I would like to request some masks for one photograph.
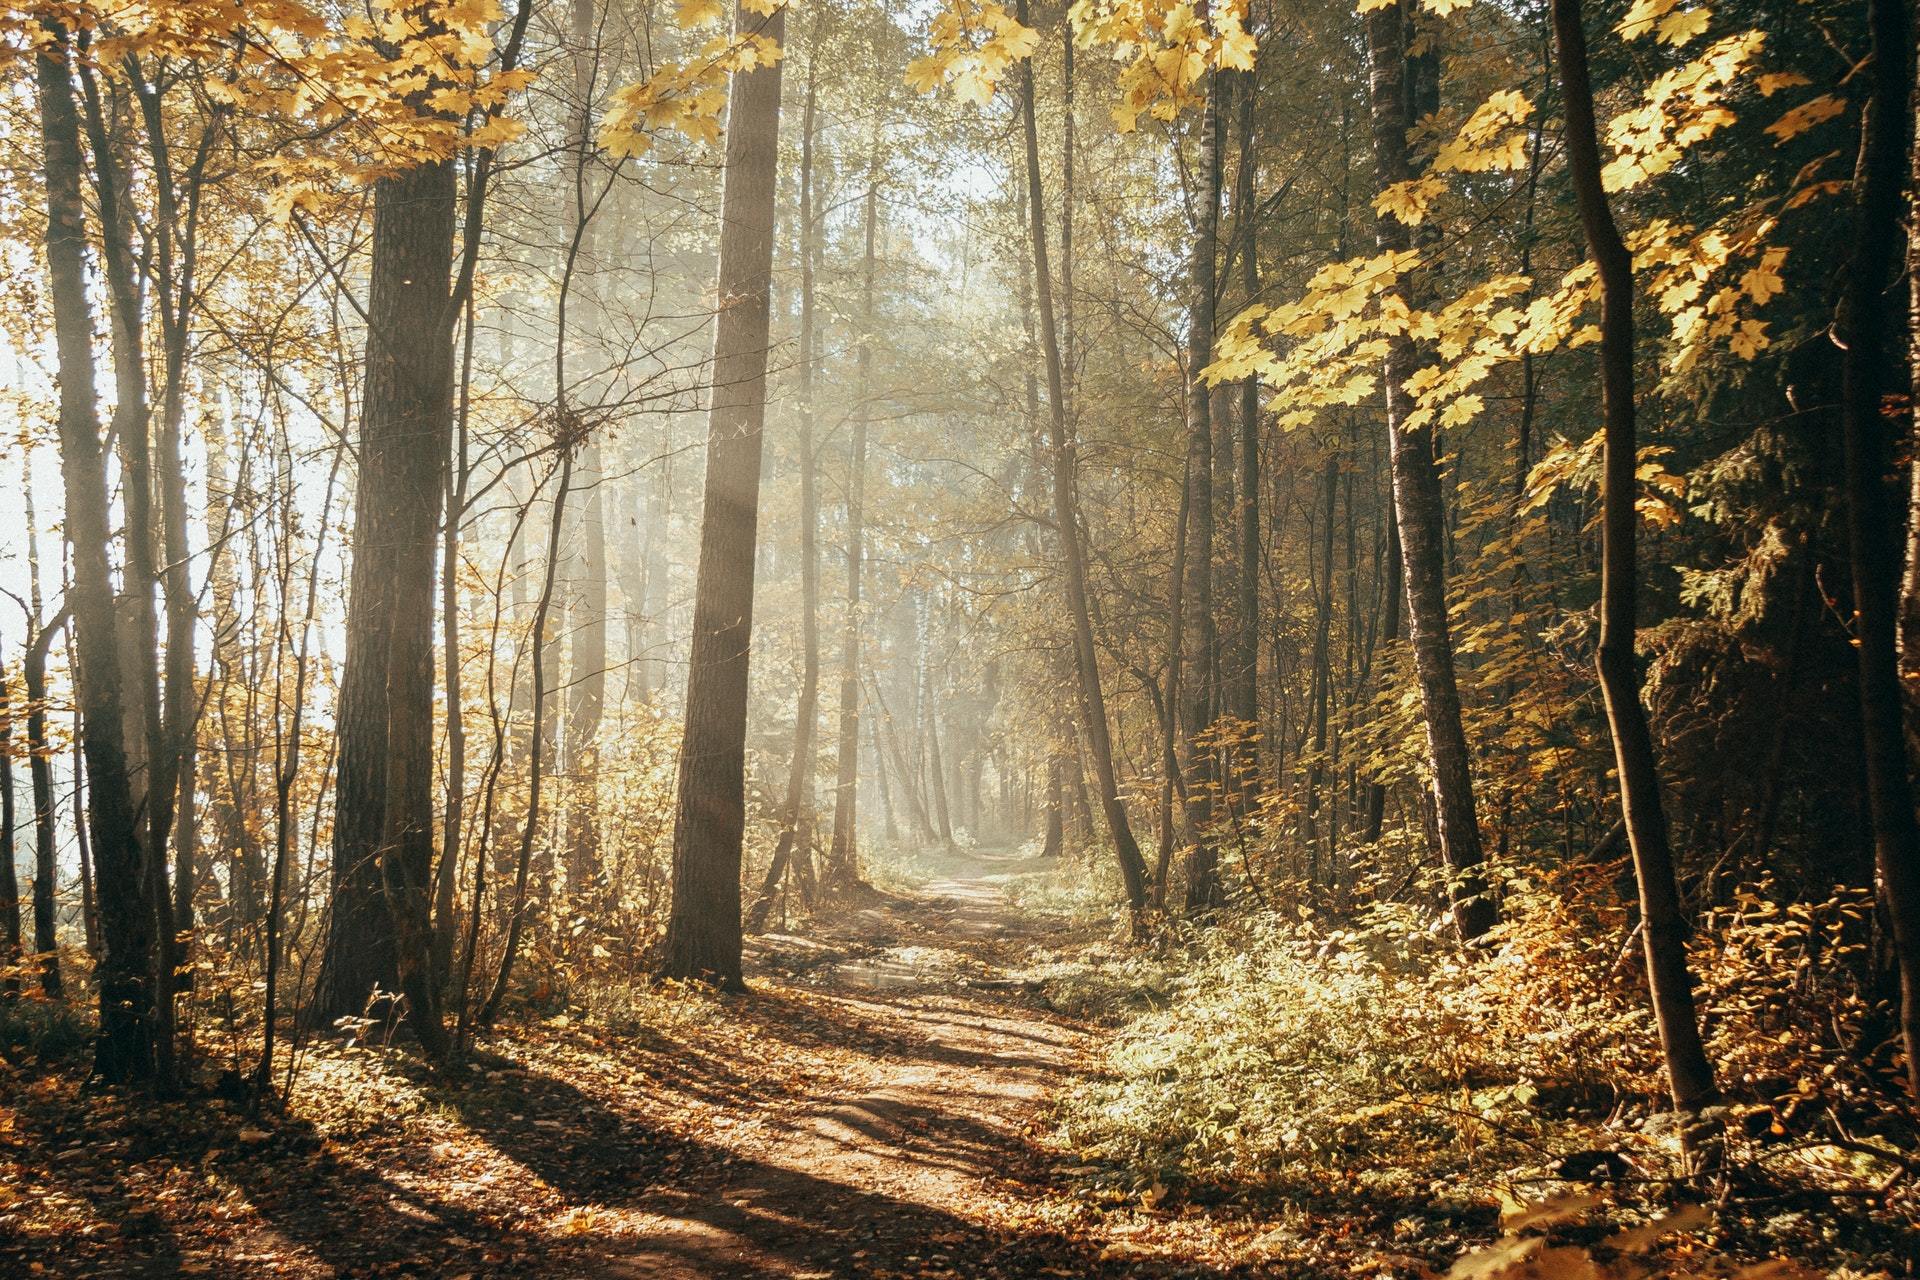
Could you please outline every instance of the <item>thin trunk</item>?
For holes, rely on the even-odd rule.
[[[461,535],[466,516],[471,469],[469,454],[471,391],[475,333],[475,307],[470,293],[464,308],[456,422],[442,534],[441,614],[443,681],[447,711],[444,807],[439,851],[434,876],[431,970],[434,989],[445,994],[451,970],[458,863],[463,838],[466,791],[466,749],[459,579]]]
[[[569,592],[569,678],[566,703],[566,856],[570,892],[580,896],[601,884],[598,737],[604,709],[607,659],[608,574],[605,494],[607,483],[599,438],[590,434],[578,453],[576,482],[581,494]],[[594,205],[589,185],[596,148],[592,136],[597,63],[596,0],[572,0],[570,19],[575,158],[571,199],[572,236],[561,315],[568,323],[560,330],[557,375],[565,400],[577,400],[570,390],[580,379],[570,378],[564,365],[570,330],[577,330],[592,352],[604,323],[593,276],[597,262]],[[583,429],[593,431],[605,395],[604,380],[589,374]],[[601,363],[597,354],[587,362],[590,370]],[[569,308],[580,311],[577,320],[569,318]]]
[[[158,1088],[170,1089],[174,1073],[174,996],[178,970],[166,860],[174,810],[175,754],[166,738],[161,701],[159,631],[154,592],[159,579],[150,446],[151,419],[147,397],[144,298],[133,258],[131,216],[124,203],[128,189],[118,161],[119,139],[110,132],[96,82],[84,57],[77,66],[86,122],[93,151],[96,200],[108,292],[115,399],[111,428],[122,468],[125,562],[122,584],[126,615],[119,637],[126,741],[138,744],[138,763],[130,771],[134,807],[145,827],[143,874],[148,907],[153,915],[152,992],[154,1076]]]
[[[32,891],[34,950],[40,957],[40,984],[43,995],[57,1001],[63,996],[63,984],[57,949],[56,918],[57,856],[58,845],[50,743],[48,739],[46,661],[51,640],[66,624],[67,611],[64,605],[59,614],[40,627],[30,640],[23,661],[23,678],[27,701],[26,748],[28,756],[35,829],[35,867]],[[85,905],[90,948],[92,944],[91,902]]]
[[[1439,854],[1446,870],[1454,923],[1463,939],[1477,939],[1496,923],[1497,912],[1481,869],[1483,857],[1473,791],[1470,752],[1464,731],[1448,614],[1445,557],[1446,520],[1432,428],[1409,429],[1405,424],[1413,402],[1406,385],[1421,365],[1421,356],[1410,336],[1393,339],[1386,362],[1387,416],[1396,517],[1404,567],[1411,648],[1423,706]],[[1373,139],[1378,182],[1383,189],[1413,176],[1409,137],[1416,105],[1436,92],[1418,81],[1434,74],[1432,52],[1413,58],[1408,53],[1412,11],[1408,0],[1399,1],[1366,16]],[[1384,214],[1377,223],[1377,243],[1384,252],[1406,252],[1411,242],[1406,226]],[[1410,310],[1424,305],[1422,285],[1404,282],[1397,288]]]
[[[514,896],[500,963],[488,995],[475,1019],[480,1027],[492,1026],[507,992],[529,910],[529,883],[541,814],[543,767],[548,757],[542,737],[536,734],[528,746],[528,806],[521,827],[516,860]],[[544,635],[556,594],[558,559],[573,472],[573,449],[562,445],[557,487],[550,516],[544,563],[546,567],[531,632],[533,716],[538,723],[548,696],[544,666],[550,650],[537,639]],[[477,913],[480,904],[477,895],[471,909]],[[466,968],[471,971],[471,949]]]
[[[1258,378],[1248,378],[1240,387],[1237,463],[1238,567],[1235,627],[1226,658],[1225,712],[1239,722],[1238,733],[1250,735],[1258,731],[1258,580],[1260,564],[1259,521],[1259,443],[1260,403]],[[1238,123],[1239,149],[1235,201],[1244,304],[1252,305],[1259,297],[1257,217],[1255,206],[1256,73],[1249,71],[1238,77]],[[1250,739],[1241,745],[1242,761],[1234,781],[1243,806],[1250,809],[1259,792],[1258,745]]]
[[[1603,376],[1603,550],[1598,667],[1614,747],[1626,830],[1639,889],[1643,940],[1652,1003],[1664,1051],[1674,1108],[1694,1114],[1713,1102],[1718,1094],[1700,1035],[1686,953],[1687,930],[1676,883],[1653,740],[1641,698],[1635,639],[1637,625],[1636,504],[1637,479],[1632,259],[1619,234],[1603,185],[1580,0],[1551,0],[1559,75],[1565,98],[1567,160],[1590,256],[1595,263],[1602,288],[1600,356]]]
[[[870,411],[871,336],[874,322],[879,135],[876,127],[870,148],[864,220],[861,333],[856,352],[854,419],[846,485],[846,547],[847,601],[843,626],[835,802],[831,842],[824,879],[828,889],[843,889],[859,882],[857,859],[858,750],[860,718],[864,505]]]
[[[1075,487],[1075,451],[1067,430],[1063,372],[1048,265],[1037,129],[1034,78],[1030,60],[1021,64],[1022,112],[1029,225],[1042,353],[1047,381],[1055,522],[1067,579],[1068,606],[1072,616],[1083,716],[1100,791],[1100,803],[1109,827],[1136,926],[1147,903],[1146,869],[1119,793],[1089,607],[1085,557],[1081,543]],[[1019,0],[1017,19],[1027,21],[1027,0]]]
[[[16,812],[13,766],[11,683],[0,665],[0,967],[6,971],[0,978],[0,999],[10,1000],[18,996],[20,985],[17,969],[22,943],[19,888],[15,854]]]
[[[716,328],[704,506],[674,837],[672,908],[664,945],[664,977],[704,980],[733,991],[745,988],[741,972],[741,855],[744,826],[745,738],[758,498],[766,389],[781,73],[779,62],[731,78],[717,291],[721,302]],[[785,7],[764,18],[741,6],[734,15],[736,32],[756,31],[778,42],[784,31]]]
[[[1212,797],[1221,753],[1214,731],[1218,708],[1220,655],[1213,582],[1215,514],[1213,393],[1200,372],[1210,363],[1217,321],[1217,246],[1221,207],[1223,155],[1217,75],[1209,75],[1200,139],[1200,188],[1190,269],[1187,369],[1189,515],[1191,547],[1186,558],[1186,607],[1192,616],[1193,676],[1183,691],[1183,711],[1190,764],[1197,785],[1191,818],[1201,835],[1188,854],[1187,910],[1200,913],[1219,906],[1224,896],[1218,873],[1218,852],[1208,831],[1213,819]]]

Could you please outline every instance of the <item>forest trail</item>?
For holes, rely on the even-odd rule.
[[[1099,942],[1096,932],[1022,901],[1014,886],[1062,873],[1059,864],[999,849],[915,853],[914,889],[873,890],[820,910],[803,936],[773,932],[748,941],[748,995],[640,987],[583,1020],[570,1005],[529,1012],[443,1075],[400,1046],[310,1043],[290,1110],[257,1116],[215,1101],[142,1109],[86,1096],[79,1072],[46,1077],[0,1125],[0,1275],[17,1261],[43,1275],[366,1277],[681,1280],[767,1276],[781,1280],[985,1280],[1058,1276],[1167,1278],[1256,1274],[1229,1266],[1203,1220],[1086,1201],[1067,1159],[1046,1146],[1050,1099],[1088,1068],[1094,1029],[1053,1012],[1026,973]]]
[[[941,849],[918,855],[933,877],[918,892],[879,894],[840,923],[805,940],[774,933],[750,945],[750,978],[776,976],[817,989],[821,1000],[863,1028],[840,1085],[771,1116],[704,1192],[631,1220],[631,1246],[608,1253],[604,1275],[624,1277],[1042,1276],[1099,1274],[1108,1263],[1137,1275],[1139,1264],[1030,1220],[1055,1171],[1034,1137],[1048,1095],[1069,1081],[1088,1042],[1087,1029],[1043,1009],[1014,971],[1038,942],[1058,942],[1062,921],[1011,902],[1009,887],[1050,868],[1050,862],[1002,850]]]

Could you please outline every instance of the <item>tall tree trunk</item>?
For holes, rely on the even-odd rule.
[[[1394,338],[1386,362],[1387,419],[1396,516],[1405,575],[1410,641],[1423,707],[1440,855],[1448,875],[1454,923],[1463,939],[1476,939],[1493,926],[1498,915],[1481,871],[1483,856],[1474,798],[1470,754],[1464,731],[1447,610],[1444,506],[1432,428],[1409,429],[1405,424],[1413,400],[1406,386],[1421,358],[1411,338]],[[1409,139],[1416,100],[1425,95],[1409,74],[1408,36],[1413,17],[1408,0],[1401,0],[1366,16],[1372,133],[1378,183],[1383,188],[1414,176]],[[1379,217],[1376,240],[1383,251],[1405,252],[1410,244],[1407,228],[1390,215]],[[1398,289],[1410,309],[1421,304],[1420,287],[1403,282]]]
[[[1213,586],[1215,514],[1213,393],[1201,373],[1211,359],[1217,320],[1218,283],[1216,262],[1221,205],[1223,157],[1217,75],[1210,73],[1201,127],[1196,226],[1190,266],[1187,368],[1189,517],[1191,544],[1186,559],[1185,605],[1191,617],[1192,673],[1184,688],[1184,719],[1192,774],[1197,785],[1190,815],[1200,835],[1188,855],[1187,910],[1199,912],[1218,907],[1222,900],[1217,850],[1208,831],[1220,749],[1214,730],[1220,687],[1220,655]]]
[[[334,862],[329,927],[310,1018],[322,1025],[365,1011],[376,989],[405,994],[410,1022],[429,1056],[446,1048],[431,972],[431,922],[434,578],[444,479],[452,437],[453,348],[449,309],[456,185],[452,162],[428,163],[376,183],[353,558],[346,624],[346,655],[339,699]]]
[[[874,319],[878,169],[878,132],[876,127],[870,148],[864,215],[861,333],[856,352],[854,421],[849,452],[845,521],[847,589],[846,613],[843,625],[835,802],[825,881],[829,889],[844,889],[858,882],[857,855],[857,818],[861,672],[864,506],[870,409],[871,337]]]
[[[1049,434],[1053,466],[1053,513],[1067,580],[1068,605],[1072,618],[1083,717],[1100,793],[1100,801],[1120,866],[1128,902],[1137,928],[1147,901],[1146,869],[1119,793],[1088,599],[1085,556],[1080,537],[1075,473],[1077,456],[1068,432],[1062,364],[1048,264],[1032,64],[1030,60],[1020,63],[1029,237],[1033,261],[1040,340],[1048,390]],[[1017,18],[1024,24],[1028,19],[1027,0],[1019,0]]]
[[[1904,734],[1898,627],[1902,531],[1893,446],[1898,419],[1887,412],[1887,400],[1908,393],[1912,383],[1891,340],[1901,321],[1892,292],[1901,265],[1906,169],[1913,139],[1914,48],[1909,7],[1904,0],[1868,0],[1868,22],[1872,43],[1871,80],[1855,177],[1855,255],[1834,334],[1843,350],[1842,418],[1848,549],[1852,568],[1862,736],[1868,801],[1881,886],[1892,928],[1900,981],[1900,1024],[1905,1045],[1909,1088],[1920,1099],[1920,831]]]
[[[602,448],[596,432],[581,446],[574,481],[581,494],[579,528],[571,575],[566,742],[568,879],[576,896],[600,879],[600,821],[598,807],[598,735],[604,709],[607,659],[608,574],[605,495],[607,480],[602,464]],[[573,0],[570,17],[574,123],[573,244],[567,301],[581,313],[574,327],[590,345],[599,337],[603,316],[593,274],[597,263],[594,211],[589,185],[592,158],[596,153],[592,133],[597,57],[595,0]],[[588,417],[598,419],[604,379],[592,380]],[[596,368],[601,359],[594,353],[587,367]],[[563,387],[571,385],[562,368]]]
[[[1653,742],[1642,701],[1635,638],[1637,623],[1637,470],[1632,259],[1619,234],[1603,185],[1580,0],[1551,0],[1559,74],[1565,97],[1567,162],[1589,251],[1602,284],[1601,359],[1603,378],[1603,553],[1598,669],[1615,751],[1625,824],[1638,886],[1650,993],[1665,1056],[1674,1107],[1694,1114],[1718,1097],[1713,1075],[1701,1040],[1685,950],[1687,931],[1675,879]]]
[[[779,62],[731,77],[718,279],[720,307],[716,328],[703,517],[673,851],[673,893],[662,967],[666,977],[704,980],[730,990],[745,989],[741,971],[741,858],[744,823],[744,758],[758,499],[766,386],[781,77]],[[742,6],[735,11],[735,31],[782,39],[785,8],[764,18]]]
[[[36,62],[48,208],[45,238],[59,374],[59,433],[65,501],[65,531],[72,550],[71,608],[79,661],[76,679],[90,810],[88,815],[104,952],[98,969],[99,1025],[94,1069],[105,1080],[122,1084],[154,1079],[154,921],[147,858],[161,855],[142,847],[121,733],[123,700],[115,636],[116,623],[109,560],[109,509],[97,411],[91,309],[88,301],[80,128],[70,80],[68,32],[56,22],[47,22]]]
[[[138,744],[140,763],[130,768],[134,809],[144,819],[147,856],[143,864],[146,896],[153,915],[152,1039],[155,1083],[164,1090],[173,1078],[174,993],[178,968],[166,860],[174,810],[175,756],[164,729],[160,676],[159,625],[154,593],[160,576],[157,555],[145,342],[145,300],[133,257],[131,216],[125,204],[129,190],[118,163],[122,140],[109,126],[95,80],[84,56],[77,66],[88,134],[93,150],[96,201],[108,293],[115,400],[110,434],[116,443],[123,475],[125,565],[122,584],[125,615],[119,635],[126,741]]]
[[[1255,734],[1258,726],[1259,522],[1259,448],[1260,402],[1258,378],[1248,378],[1241,386],[1238,418],[1237,549],[1237,605],[1226,664],[1224,711],[1240,723],[1239,733]],[[1251,70],[1237,77],[1239,154],[1234,202],[1241,259],[1243,302],[1251,306],[1259,295],[1255,162],[1257,74]],[[1250,809],[1259,794],[1258,745],[1251,740],[1242,744],[1234,784],[1243,806]]]
[[[813,804],[814,741],[818,719],[820,660],[818,604],[819,588],[817,461],[814,444],[814,368],[815,360],[814,267],[815,239],[814,168],[818,62],[820,54],[820,18],[816,15],[811,22],[805,95],[802,112],[798,204],[800,274],[798,439],[800,496],[800,551],[802,586],[802,672],[782,831],[765,881],[750,910],[747,928],[752,932],[763,930],[775,894],[791,863],[811,859]],[[806,878],[803,872],[794,878],[804,885]]]

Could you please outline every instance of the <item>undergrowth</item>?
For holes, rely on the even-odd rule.
[[[1607,1183],[1610,1202],[1645,1207],[1686,1182],[1678,1133],[1664,1107],[1657,1036],[1646,1007],[1637,936],[1598,872],[1508,885],[1505,923],[1488,947],[1467,951],[1422,907],[1382,902],[1351,913],[1342,928],[1319,928],[1306,913],[1271,909],[1201,928],[1183,926],[1119,967],[1101,955],[1053,976],[1049,998],[1124,1013],[1096,1071],[1059,1104],[1055,1139],[1100,1194],[1160,1200],[1358,1203],[1393,1214],[1509,1213],[1571,1183]],[[1846,893],[1820,904],[1779,906],[1757,890],[1702,930],[1694,954],[1703,1019],[1729,1101],[1712,1116],[1726,1128],[1725,1163],[1713,1182],[1729,1210],[1715,1221],[1761,1257],[1776,1247],[1870,1270],[1920,1256],[1913,1111],[1896,1093],[1882,1010],[1854,984],[1852,952],[1866,944],[1868,901]]]

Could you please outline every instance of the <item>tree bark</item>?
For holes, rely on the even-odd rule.
[[[1075,449],[1068,433],[1064,399],[1064,380],[1048,264],[1037,131],[1034,77],[1030,60],[1021,63],[1022,111],[1029,229],[1041,345],[1049,402],[1049,442],[1052,454],[1054,518],[1067,580],[1068,605],[1072,617],[1083,717],[1100,792],[1100,803],[1109,828],[1136,928],[1147,903],[1146,869],[1119,793],[1089,607],[1085,558],[1078,525]],[[1017,18],[1024,24],[1028,17],[1026,0],[1019,0]]]
[[[1905,739],[1899,648],[1900,566],[1903,544],[1893,445],[1899,419],[1886,408],[1890,399],[1910,392],[1910,378],[1891,340],[1901,320],[1892,293],[1901,263],[1907,199],[1903,181],[1913,141],[1914,48],[1910,12],[1905,0],[1868,0],[1868,23],[1872,46],[1869,91],[1854,182],[1855,210],[1854,257],[1834,335],[1842,350],[1843,475],[1847,501],[1847,540],[1852,572],[1862,741],[1873,842],[1900,975],[1900,1019],[1910,1091],[1920,1099],[1920,830]]]
[[[758,498],[765,404],[781,78],[780,62],[731,77],[718,279],[720,308],[716,329],[703,517],[673,851],[673,894],[661,972],[668,978],[705,980],[728,990],[744,990],[741,968],[741,856],[744,825],[744,760]],[[785,8],[763,18],[742,7],[735,11],[735,31],[782,39]]]
[[[452,438],[453,349],[449,309],[456,185],[451,161],[424,164],[376,183],[355,531],[338,720],[338,756],[330,924],[309,1019],[323,1025],[364,1012],[377,991],[405,994],[410,1022],[430,1057],[446,1047],[431,972],[431,924],[434,574],[446,467]]]
[[[46,663],[50,641],[66,623],[66,606],[31,637],[23,659],[23,680],[27,702],[26,736],[35,830],[35,868],[31,894],[35,951],[41,958],[39,971],[42,994],[52,1001],[63,997],[63,981],[57,950],[56,919],[57,838],[56,813],[48,735]],[[83,911],[89,917],[88,928],[91,933],[91,911]]]
[[[861,334],[856,350],[855,401],[846,486],[846,544],[847,602],[843,626],[835,802],[832,832],[824,881],[828,889],[844,889],[858,882],[857,853],[858,761],[860,718],[864,505],[870,411],[866,402],[870,393],[871,339],[874,317],[878,167],[878,134],[876,129],[870,151],[864,217]]]
[[[1558,66],[1565,99],[1567,160],[1589,252],[1602,283],[1601,358],[1603,378],[1603,553],[1598,669],[1615,751],[1625,824],[1639,889],[1643,939],[1651,998],[1665,1056],[1674,1107],[1694,1114],[1715,1100],[1718,1094],[1700,1035],[1685,949],[1687,929],[1676,884],[1653,741],[1642,701],[1635,641],[1637,622],[1637,469],[1632,258],[1619,233],[1603,187],[1580,0],[1551,0]]]
[[[1449,877],[1449,898],[1457,931],[1468,941],[1483,935],[1498,916],[1482,873],[1483,856],[1473,790],[1470,754],[1464,731],[1446,599],[1445,513],[1432,428],[1410,429],[1405,425],[1413,401],[1405,386],[1420,365],[1420,355],[1411,338],[1393,339],[1385,367],[1387,418],[1396,518],[1404,568],[1410,644],[1422,700],[1440,855]],[[1409,74],[1408,31],[1413,16],[1407,0],[1401,0],[1366,16],[1371,118],[1378,183],[1383,188],[1414,176],[1409,138],[1416,101],[1424,95]],[[1383,251],[1405,252],[1410,244],[1407,228],[1388,214],[1377,222],[1376,242]],[[1410,310],[1420,305],[1419,288],[1403,282],[1398,288]]]
[[[1260,402],[1258,378],[1248,378],[1240,388],[1237,461],[1238,571],[1236,582],[1238,599],[1226,666],[1225,711],[1241,724],[1240,733],[1255,734],[1258,726],[1259,520],[1259,446]],[[1257,217],[1255,207],[1256,71],[1239,75],[1238,126],[1240,152],[1236,174],[1235,202],[1244,303],[1251,306],[1259,297]],[[1239,745],[1240,765],[1235,774],[1235,788],[1242,806],[1250,810],[1260,790],[1257,743],[1250,738]]]
[[[68,32],[58,23],[48,22],[36,62],[48,209],[45,241],[59,372],[59,433],[65,501],[65,532],[72,550],[71,606],[78,658],[76,701],[85,726],[81,746],[86,766],[90,834],[104,952],[98,969],[99,1023],[94,1069],[101,1078],[112,1083],[144,1083],[155,1079],[153,907],[147,859],[159,853],[144,848],[134,808],[122,733],[123,709],[109,553],[109,506],[99,435],[91,309],[88,302],[80,127],[70,81]]]
[[[16,813],[13,766],[11,683],[0,665],[0,966],[7,971],[0,978],[0,999],[12,999],[18,996],[20,985],[16,967],[20,959],[22,941],[19,886],[15,857]]]
[[[775,893],[792,862],[811,859],[813,803],[814,742],[818,719],[820,660],[818,604],[819,585],[817,461],[814,443],[815,284],[814,271],[815,241],[814,170],[818,62],[820,55],[820,18],[811,22],[806,85],[802,114],[798,204],[800,273],[798,442],[800,498],[800,551],[802,586],[802,674],[782,829],[766,878],[749,912],[748,931],[763,931]],[[804,886],[805,875],[794,876]]]
[[[1220,649],[1214,595],[1215,484],[1213,394],[1200,372],[1210,363],[1217,322],[1218,276],[1216,264],[1221,207],[1223,160],[1217,74],[1209,74],[1200,138],[1200,184],[1189,283],[1189,321],[1187,338],[1188,496],[1190,546],[1186,558],[1185,606],[1191,616],[1191,675],[1182,690],[1188,757],[1195,786],[1188,814],[1199,834],[1188,855],[1187,911],[1204,912],[1220,906],[1223,896],[1218,870],[1218,853],[1209,833],[1221,748],[1214,731],[1220,690]]]

